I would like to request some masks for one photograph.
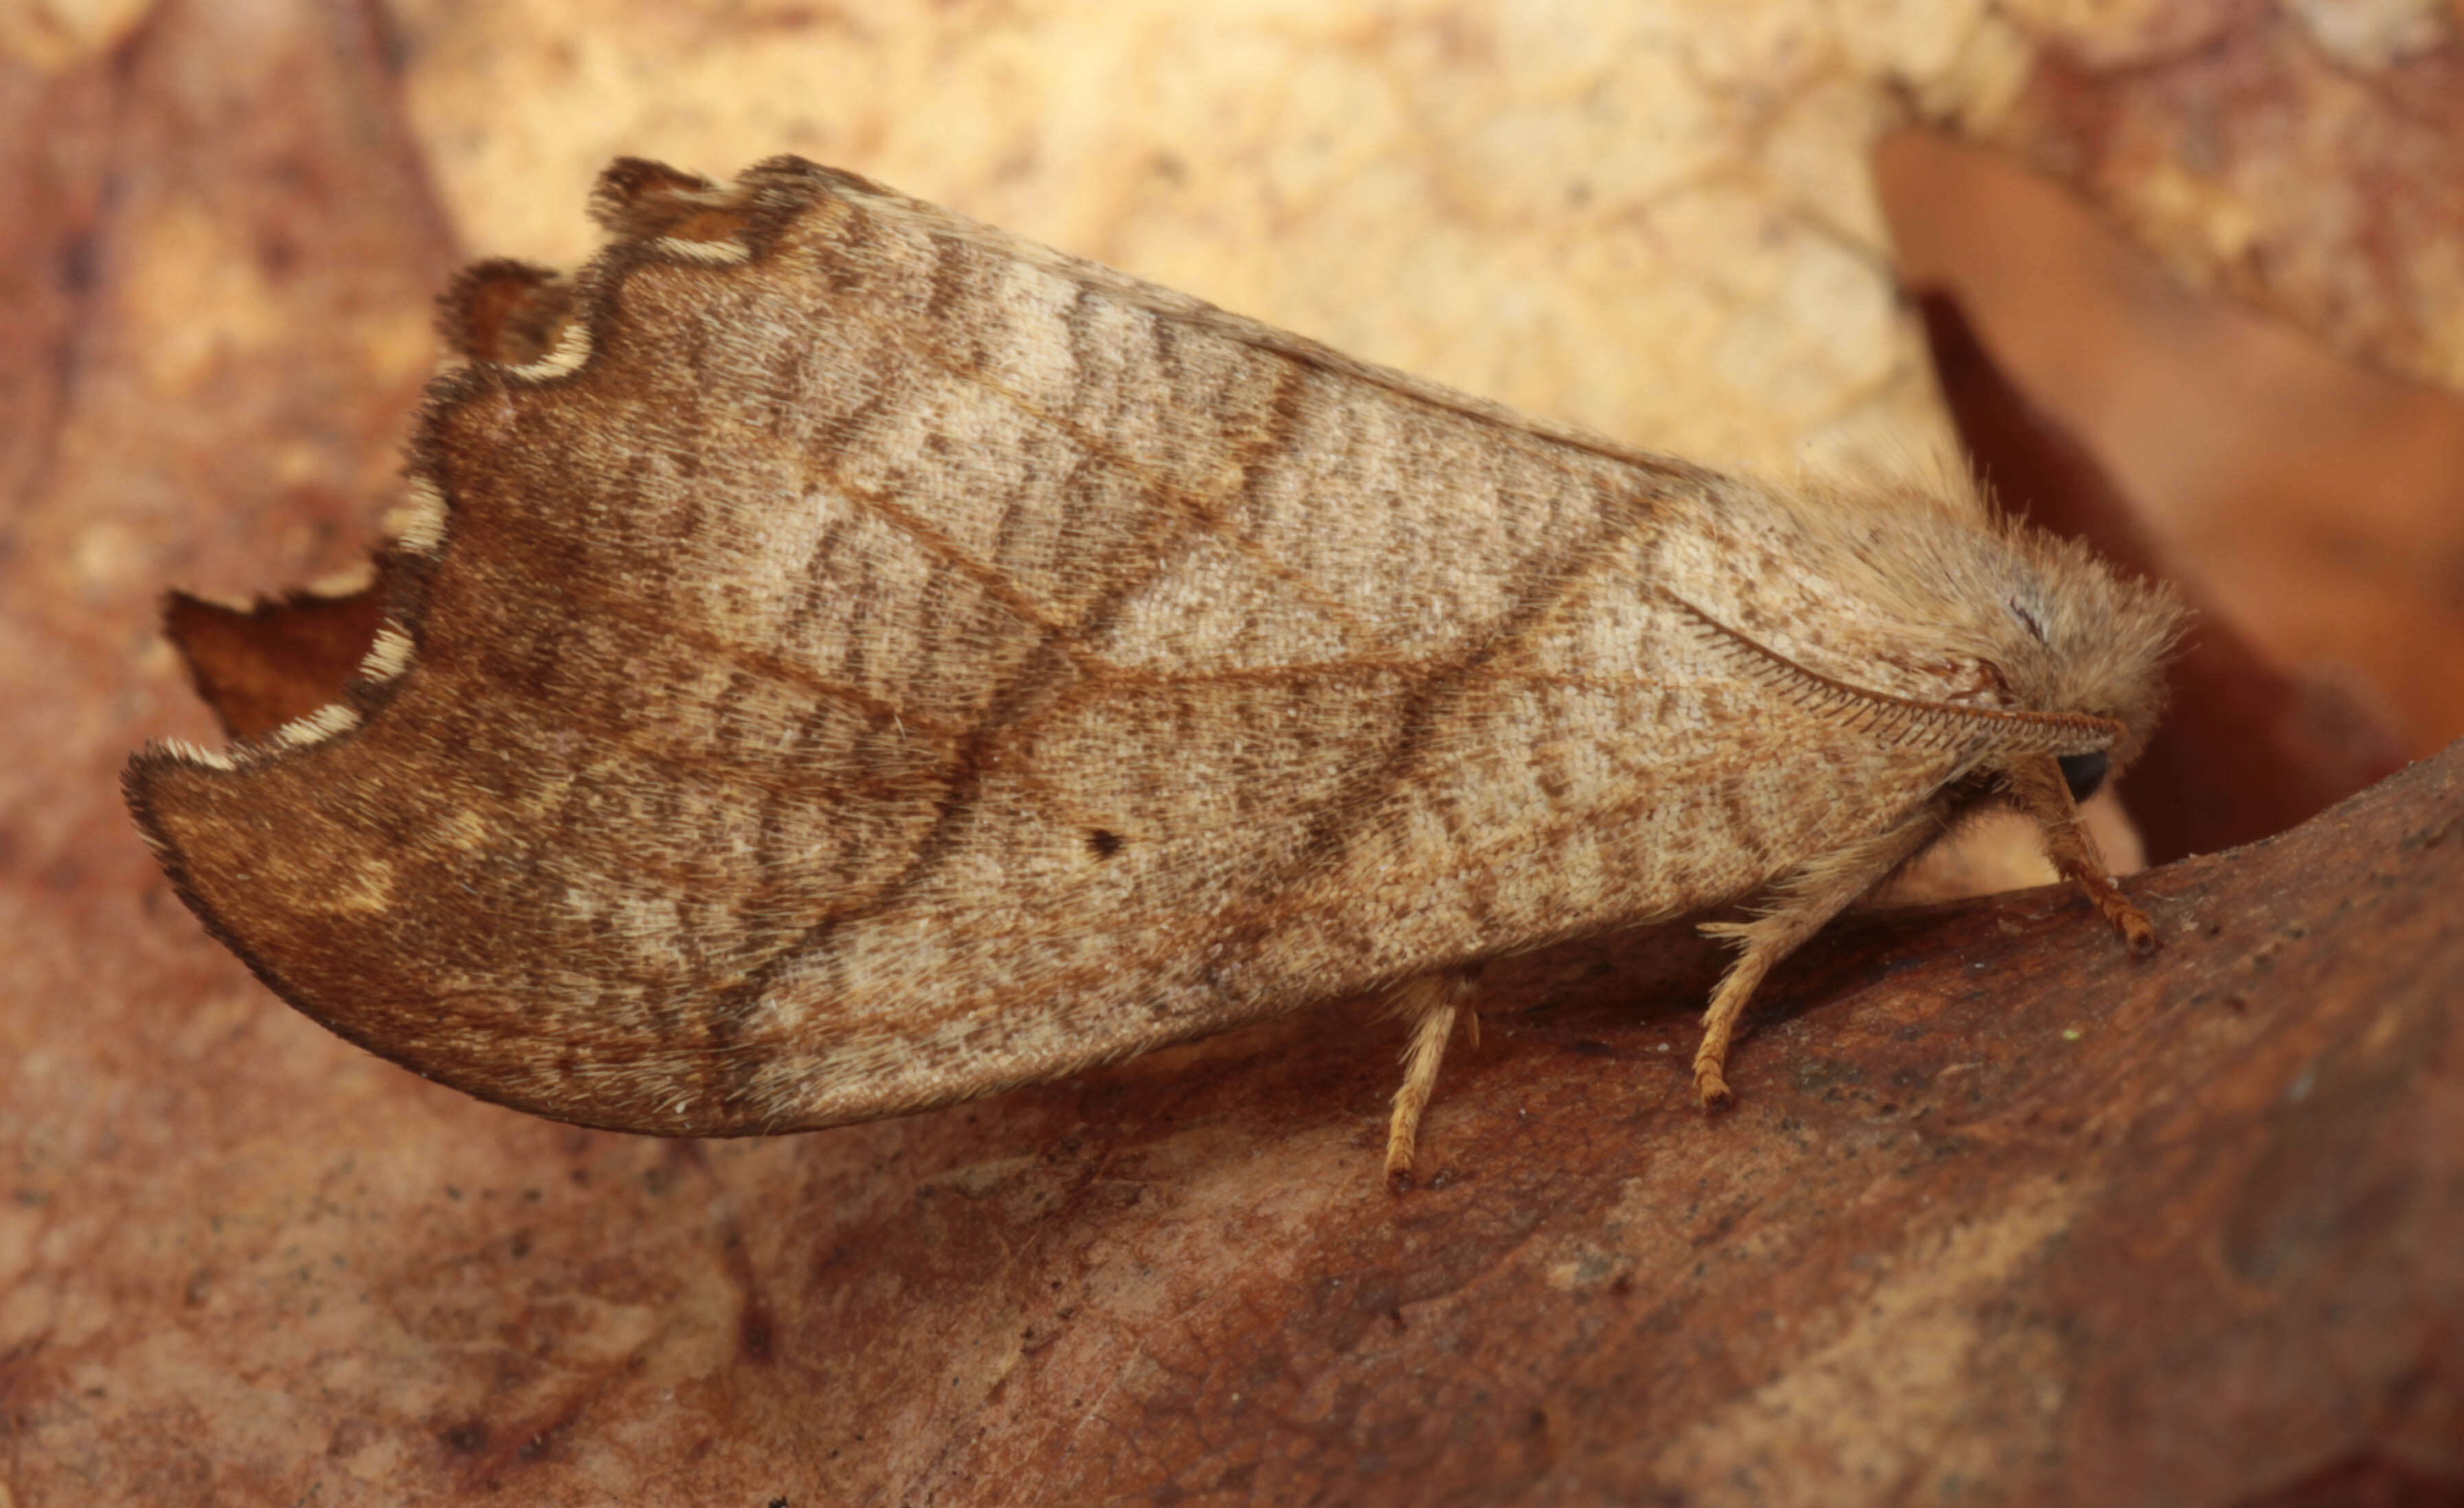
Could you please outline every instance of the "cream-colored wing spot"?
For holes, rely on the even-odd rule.
[[[410,667],[415,645],[409,635],[395,623],[388,621],[381,626],[359,667],[359,675],[372,684],[385,684],[398,678]]]
[[[277,747],[301,748],[318,744],[359,726],[361,719],[360,713],[346,703],[331,703],[283,724],[269,735],[269,741]]]
[[[658,254],[673,260],[714,266],[732,266],[745,263],[750,257],[750,250],[742,243],[733,239],[705,240],[669,236],[659,238],[649,244]]]
[[[525,382],[542,382],[572,375],[587,363],[593,347],[592,336],[585,320],[576,319],[567,324],[560,334],[554,346],[546,355],[536,361],[503,369],[507,377]]]
[[[184,739],[170,738],[161,741],[158,747],[174,758],[184,763],[228,773],[238,768],[238,761],[231,752],[208,749]]]
[[[384,531],[398,550],[412,556],[432,557],[441,549],[446,536],[448,509],[442,492],[433,479],[415,473],[409,478],[403,502],[387,513],[383,524]]]

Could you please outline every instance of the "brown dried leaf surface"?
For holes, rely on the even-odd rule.
[[[2082,192],[2192,285],[2226,292],[2320,335],[2344,353],[2452,389],[2464,389],[2464,199],[2453,186],[2464,178],[2464,15],[2431,0],[2341,5],[2311,0],[2136,0],[2086,7],[2064,0],[2021,0],[1999,10],[2029,40],[2035,62],[2025,86],[2005,100],[1957,119],[1964,136],[2014,153]]]
[[[1738,1113],[1703,1123],[1682,1067],[1715,956],[1664,934],[1527,959],[1500,982],[1484,1050],[1452,1062],[1425,1134],[1437,1178],[1397,1202],[1375,1179],[1395,1028],[1347,1007],[949,1113],[773,1143],[668,1144],[568,1130],[464,1101],[354,1051],[279,1006],[180,910],[125,823],[113,776],[142,736],[211,732],[152,620],[159,590],[275,591],[353,562],[390,491],[399,424],[429,357],[428,302],[455,259],[426,186],[431,167],[473,249],[566,260],[581,249],[495,229],[486,206],[567,228],[587,175],[615,148],[717,166],[802,149],[1384,359],[1644,442],[1765,461],[1829,434],[1936,432],[1915,326],[1894,310],[1858,157],[1894,80],[1935,98],[2017,87],[1993,29],[1954,9],[1907,18],[1782,5],[1603,50],[1576,29],[1536,47],[1465,8],[1373,16],[1323,6],[1250,27],[970,9],[405,6],[395,33],[356,7],[258,2],[19,8],[0,23],[0,723],[16,732],[0,799],[0,1504],[517,1501],[1865,1501],[1948,1498],[2169,1504],[2447,1500],[2464,1489],[2455,1353],[2464,1214],[2456,753],[2281,841],[2137,881],[2168,946],[2136,964],[2057,891],[1851,924],[1775,980],[1737,1060]],[[389,113],[404,58],[415,133]]]

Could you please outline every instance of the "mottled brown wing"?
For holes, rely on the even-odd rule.
[[[416,450],[396,615],[344,701],[230,755],[153,749],[131,764],[130,799],[189,904],[289,1001],[359,1042],[476,1094],[568,1120],[663,1132],[737,1132],[831,1124],[960,1099],[1438,966],[1741,894],[1830,841],[1886,823],[1966,757],[1940,740],[1859,740],[1773,687],[1648,583],[1640,554],[1705,499],[1699,472],[1558,433],[790,159],[711,192],[689,234],[603,190],[628,233],[576,281],[574,322],[529,365],[476,364],[439,381]],[[1836,802],[1802,800],[1808,781],[1837,782]]]

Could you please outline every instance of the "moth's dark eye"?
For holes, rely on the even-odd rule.
[[[2099,751],[2087,754],[2060,756],[2057,760],[2062,776],[2075,800],[2082,801],[2090,798],[2101,787],[2107,773],[2109,761],[2106,752]]]

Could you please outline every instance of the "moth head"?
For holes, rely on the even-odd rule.
[[[1987,712],[2050,713],[2117,725],[2118,732],[2060,748],[2066,777],[2082,798],[2137,756],[2164,708],[2164,668],[2184,624],[2185,609],[2170,589],[2120,572],[2082,542],[2057,537],[1995,511],[1972,481],[1962,472],[1938,472],[1818,488],[1820,506],[1803,511],[1805,541],[1823,579],[1848,600],[1868,603],[1888,629],[1870,643],[1889,645],[1888,662],[1914,673],[1913,694]],[[2025,739],[2030,754],[2045,752],[2041,727]]]
[[[2059,758],[2075,798],[2083,798],[2138,756],[2165,706],[2165,668],[2186,622],[2186,609],[2167,586],[2123,575],[2079,541],[2057,538],[2013,521],[2000,531],[2013,557],[1996,603],[2005,621],[1997,664],[2009,688],[2010,705],[2019,710],[2086,715],[2119,724],[2122,732],[2107,748],[2070,750]]]

